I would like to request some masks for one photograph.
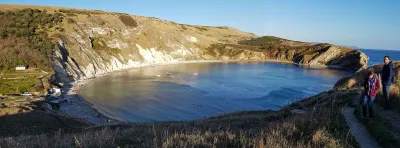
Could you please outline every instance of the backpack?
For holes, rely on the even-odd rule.
[[[400,66],[396,67],[398,68],[393,68],[392,82],[393,83],[398,79],[400,78],[394,76],[397,76],[400,72]]]

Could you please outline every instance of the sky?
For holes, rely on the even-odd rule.
[[[39,5],[58,6],[76,8],[92,9],[126,13],[137,15],[155,17],[184,24],[190,24],[214,26],[229,26],[244,31],[254,33],[259,36],[270,35],[298,41],[331,43],[339,45],[354,46],[370,49],[379,49],[400,50],[400,0],[245,0],[197,0],[195,1],[185,0],[89,0],[0,0],[1,4],[20,4]]]

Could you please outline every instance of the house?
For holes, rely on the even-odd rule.
[[[15,69],[18,71],[27,70],[28,68],[28,66],[26,65],[18,65],[18,67],[17,65]]]

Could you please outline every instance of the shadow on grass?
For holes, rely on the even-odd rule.
[[[12,115],[0,116],[0,137],[10,137],[22,135],[37,135],[41,134],[50,133],[60,130],[65,131],[75,131],[81,128],[87,127],[88,125],[79,121],[72,119],[45,112],[41,110],[32,110],[34,111],[24,113],[20,113]]]
[[[360,105],[356,105],[355,108],[356,109],[354,114],[355,114],[359,121],[360,121],[365,125],[372,136],[376,139],[380,146],[384,147],[385,148],[396,148],[400,147],[400,145],[396,140],[389,132],[391,129],[391,124],[387,121],[379,116],[379,115],[375,113],[373,119],[362,119],[362,108]]]

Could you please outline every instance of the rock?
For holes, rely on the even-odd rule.
[[[303,110],[298,109],[294,109],[290,111],[290,113],[295,114],[302,114],[306,112]]]
[[[43,103],[41,106],[42,109],[46,111],[53,111],[53,110],[52,106],[48,103]]]
[[[367,62],[369,58],[366,54],[362,52],[357,50],[354,50],[339,58],[331,61],[329,64],[329,65],[333,66],[337,66],[348,69],[354,71],[359,71],[367,68]]]

